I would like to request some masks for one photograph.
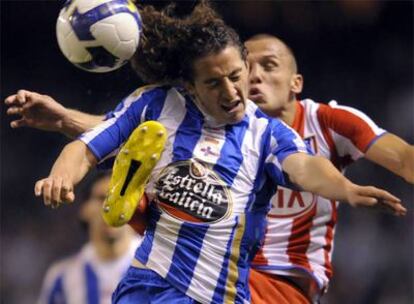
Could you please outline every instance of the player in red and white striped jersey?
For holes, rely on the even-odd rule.
[[[309,99],[298,101],[296,96],[302,91],[303,77],[297,71],[297,65],[292,51],[286,44],[274,36],[266,35],[256,35],[245,43],[249,53],[248,58],[250,66],[250,99],[256,102],[268,115],[280,118],[297,131],[310,146],[314,153],[331,160],[339,170],[343,170],[351,163],[360,157],[364,157],[386,168],[405,179],[408,183],[414,183],[414,147],[409,145],[402,139],[380,128],[365,114],[351,107],[340,106],[333,102],[328,105],[315,102]],[[272,208],[268,216],[268,226],[263,246],[254,259],[250,282],[253,303],[307,303],[316,301],[324,292],[332,275],[331,259],[338,203],[304,192],[293,191],[286,188],[279,187],[271,202]]]

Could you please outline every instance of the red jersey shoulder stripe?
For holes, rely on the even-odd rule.
[[[373,126],[369,124],[373,122],[366,116],[363,113],[348,107],[332,107],[324,104],[320,104],[317,114],[321,125],[328,128],[341,135],[349,139],[360,151],[365,153],[370,144],[377,136]]]

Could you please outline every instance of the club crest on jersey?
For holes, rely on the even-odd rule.
[[[316,203],[316,197],[314,194],[307,192],[294,191],[290,189],[279,186],[276,194],[272,197],[271,204],[271,209],[268,215],[274,218],[287,218],[296,217],[303,214],[312,208]]]
[[[312,135],[305,138],[303,138],[303,140],[307,146],[314,154],[318,154],[318,147],[316,137],[315,135]]]
[[[225,218],[230,214],[232,207],[232,200],[228,187],[209,166],[195,159],[173,163],[163,169],[156,181],[155,186],[155,200],[161,209],[173,217],[186,221],[196,223],[212,223],[217,222]]]

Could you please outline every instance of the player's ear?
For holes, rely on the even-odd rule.
[[[188,81],[185,81],[184,83],[184,87],[186,90],[191,96],[195,96],[196,95],[195,92],[196,94],[195,88],[193,83]]]
[[[292,76],[291,83],[291,91],[295,94],[299,94],[302,92],[303,88],[303,76],[300,74],[295,74]]]

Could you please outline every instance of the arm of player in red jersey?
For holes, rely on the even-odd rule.
[[[364,152],[366,158],[382,166],[403,178],[409,183],[414,184],[414,146],[410,145],[399,137],[390,133],[386,133],[381,129],[367,116],[359,110],[349,107],[333,104],[329,106],[325,105],[320,105],[318,112],[318,118],[327,126],[337,133],[350,140],[360,151]]]
[[[49,96],[25,90],[19,90],[17,93],[9,96],[5,99],[5,103],[8,107],[7,114],[20,116],[20,118],[12,121],[10,124],[12,128],[26,127],[30,127],[48,131],[60,132],[70,138],[74,138],[89,129],[102,122],[105,116],[87,114],[76,110],[66,108]]]
[[[291,181],[301,187],[303,190],[311,192],[329,199],[348,202],[351,206],[356,206],[375,207],[380,208],[385,206],[389,209],[396,215],[401,216],[406,214],[406,210],[401,204],[399,199],[386,191],[372,186],[362,186],[354,184],[341,174],[333,165],[330,161],[322,157],[316,156],[311,156],[304,153],[296,153],[288,156],[282,163],[283,170],[288,174]]]
[[[365,155],[366,158],[382,166],[405,179],[408,183],[414,184],[414,146],[407,143],[399,137],[390,133],[387,133],[374,142],[368,149]]]
[[[34,191],[36,196],[43,196],[44,204],[47,206],[56,207],[64,202],[71,203],[75,200],[74,190],[74,186],[79,183],[90,169],[96,165],[97,159],[83,142],[77,140],[66,145],[54,164],[48,177],[42,179],[36,182]]]

